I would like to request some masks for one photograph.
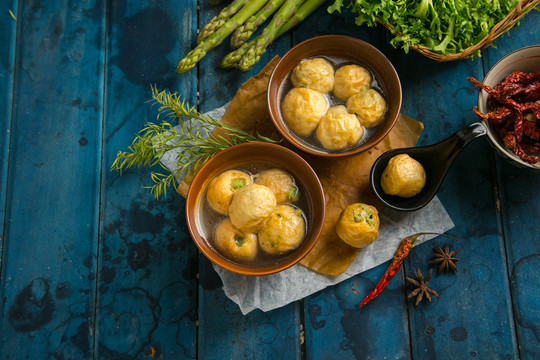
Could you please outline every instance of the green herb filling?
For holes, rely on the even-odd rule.
[[[246,184],[246,180],[244,179],[234,179],[231,181],[231,185],[232,189],[236,190],[241,188],[245,186]]]
[[[368,209],[365,205],[362,204],[357,207],[353,213],[353,218],[355,222],[360,222],[364,221],[370,225],[374,224],[373,223],[373,212]]]
[[[290,201],[295,202],[297,201],[299,196],[297,188],[291,188],[287,193],[287,197]]]
[[[236,237],[235,235],[234,241],[237,246],[241,247],[245,242],[245,238],[246,237],[237,235]]]

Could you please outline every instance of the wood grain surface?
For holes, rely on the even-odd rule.
[[[378,298],[359,310],[358,305],[386,270],[387,263],[269,313],[256,310],[246,315],[223,293],[221,281],[210,262],[198,252],[187,231],[184,215],[185,200],[173,192],[164,200],[155,200],[146,187],[151,184],[148,169],[132,169],[121,175],[109,170],[118,150],[125,150],[145,123],[156,120],[157,110],[150,105],[151,86],[177,93],[204,112],[230,101],[241,84],[262,69],[268,61],[306,39],[323,34],[342,34],[357,37],[376,46],[390,59],[399,74],[403,90],[402,113],[423,122],[425,128],[418,145],[434,144],[478,119],[471,111],[477,100],[477,90],[465,79],[470,75],[480,80],[493,64],[511,50],[539,43],[540,13],[532,10],[517,27],[496,41],[497,47],[484,50],[482,58],[439,64],[416,53],[405,54],[389,45],[391,35],[383,27],[357,27],[349,10],[329,16],[324,5],[300,25],[273,43],[253,70],[243,73],[218,67],[229,50],[229,39],[208,54],[193,70],[179,76],[175,70],[177,62],[194,46],[197,30],[221,10],[207,1],[142,0],[88,1],[51,0],[5,0],[0,11],[0,154],[0,312],[0,359],[12,359],[334,359],[539,359],[540,355],[540,239],[538,232],[540,215],[540,173],[514,167],[499,156],[484,137],[465,147],[445,178],[438,195],[456,226],[449,232],[457,241],[440,237],[415,247],[394,280]],[[458,273],[434,273],[429,285],[441,296],[417,305],[406,296],[413,290],[404,276],[414,276],[417,268],[427,275],[434,245],[458,249]]]

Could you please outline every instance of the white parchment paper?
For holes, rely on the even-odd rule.
[[[368,247],[361,249],[356,259],[349,267],[346,272],[336,277],[330,277],[318,273],[298,264],[279,273],[265,276],[246,276],[233,273],[214,265],[214,269],[221,277],[225,294],[233,301],[238,304],[244,315],[255,309],[266,311],[272,310],[303,298],[327,287],[338,283],[387,261],[392,258],[399,244],[404,237],[420,232],[432,232],[443,233],[455,226],[439,200],[436,196],[427,206],[414,212],[403,213],[385,209],[380,213],[380,226],[378,239]],[[419,238],[415,244],[415,246],[434,237],[425,235]]]
[[[214,268],[222,280],[224,293],[240,307],[241,313],[246,314],[256,309],[268,311],[278,308],[310,295],[325,288],[336,284],[383,263],[392,258],[399,244],[404,237],[420,232],[430,232],[443,233],[455,226],[439,199],[435,197],[425,208],[412,212],[399,212],[388,209],[384,209],[380,214],[380,220],[379,237],[373,244],[361,250],[355,260],[344,273],[336,277],[332,277],[320,274],[299,264],[293,266],[279,273],[265,276],[245,276],[230,272],[214,264]],[[171,171],[175,171],[175,160],[178,150],[165,154],[161,161]],[[223,106],[206,114],[217,119],[221,119],[229,103]],[[435,236],[422,236],[416,241],[415,246],[431,239]]]

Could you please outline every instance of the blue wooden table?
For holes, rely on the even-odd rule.
[[[219,11],[207,1],[147,0],[85,1],[51,0],[4,0],[0,9],[0,237],[0,355],[1,359],[453,359],[540,359],[540,213],[539,172],[515,168],[497,155],[485,139],[477,140],[459,155],[438,195],[456,225],[449,233],[459,239],[450,246],[459,249],[458,274],[441,274],[431,281],[441,298],[414,306],[404,279],[418,268],[426,274],[434,246],[449,242],[440,237],[414,248],[398,275],[378,299],[360,311],[357,305],[383,273],[387,263],[277,310],[244,314],[223,293],[219,276],[190,240],[184,217],[184,199],[176,194],[157,202],[144,187],[150,183],[147,170],[132,170],[121,176],[109,170],[118,150],[125,150],[145,123],[155,120],[156,112],[148,105],[151,84],[180,94],[206,112],[231,100],[239,86],[274,56],[281,55],[298,42],[322,34],[347,34],[372,43],[390,58],[400,76],[403,88],[403,113],[425,123],[420,145],[437,142],[477,119],[471,110],[476,103],[477,91],[466,79],[469,75],[480,79],[495,61],[513,49],[539,43],[540,13],[532,10],[521,23],[484,52],[482,58],[439,64],[414,52],[406,54],[389,46],[390,34],[383,28],[356,27],[352,14],[328,15],[324,6],[293,31],[271,45],[259,64],[247,73],[221,70],[218,65],[228,50],[226,43],[209,53],[194,70],[182,75],[175,74],[176,64],[194,44],[197,29]]]

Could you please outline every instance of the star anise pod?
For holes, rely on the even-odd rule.
[[[438,273],[440,273],[443,271],[447,272],[451,269],[452,271],[459,272],[454,262],[460,261],[453,256],[460,250],[455,250],[451,252],[449,250],[449,245],[445,243],[444,250],[437,246],[434,247],[433,256],[435,258],[428,263],[433,264],[439,264]]]
[[[410,298],[416,296],[415,306],[419,304],[425,296],[431,303],[431,298],[430,294],[438,298],[440,296],[433,290],[428,288],[428,284],[431,278],[433,269],[430,269],[425,279],[424,279],[422,274],[417,267],[417,272],[418,280],[413,279],[408,277],[405,279],[417,287],[416,289],[411,292],[407,297]]]

